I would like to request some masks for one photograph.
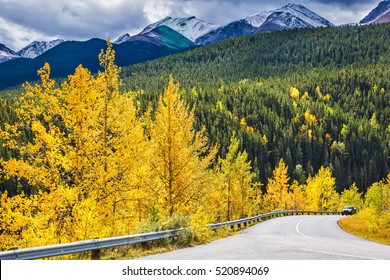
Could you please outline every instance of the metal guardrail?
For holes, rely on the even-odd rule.
[[[337,215],[341,214],[340,212],[336,211],[319,211],[297,210],[286,210],[284,211],[278,211],[261,214],[253,217],[230,221],[220,223],[212,224],[209,225],[210,229],[214,229],[213,230],[228,226],[233,227],[237,225],[240,229],[241,225],[247,226],[245,225],[253,223],[258,222],[262,219],[267,218],[279,216],[302,215],[312,215],[310,214],[317,215]]]
[[[54,245],[30,248],[0,252],[0,260],[25,260],[49,257],[82,252],[89,251],[95,252],[101,249],[125,245],[135,244],[173,237],[177,236],[179,232],[183,230],[182,228],[178,229],[175,229],[156,232],[108,238],[100,239],[95,239],[76,242]]]
[[[54,245],[30,248],[0,252],[0,260],[28,260],[69,254],[90,251],[92,252],[92,258],[95,259],[99,258],[101,249],[113,247],[147,242],[166,238],[170,238],[178,236],[180,232],[185,229],[182,228],[157,232],[138,234],[125,236],[100,239],[95,239],[69,243]],[[212,224],[209,225],[209,229],[214,230],[226,227],[234,228],[235,225],[240,229],[242,225],[246,226],[259,221],[263,219],[280,216],[301,215],[339,215],[341,212],[333,211],[302,211],[288,210],[286,211],[280,211],[265,213],[253,217],[230,221]]]

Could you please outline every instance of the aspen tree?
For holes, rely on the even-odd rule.
[[[151,196],[155,197],[161,216],[172,216],[175,212],[194,213],[200,201],[209,191],[210,172],[209,169],[215,157],[216,152],[216,148],[209,148],[207,140],[203,129],[197,133],[194,129],[194,109],[190,110],[179,94],[179,85],[174,83],[173,78],[170,77],[168,86],[164,89],[164,94],[160,97],[154,119],[149,127],[150,143],[150,157],[148,161],[153,179],[150,189]]]
[[[335,188],[335,180],[329,167],[321,167],[317,174],[313,177],[309,176],[307,181],[306,192],[308,203],[310,210],[318,211],[327,210],[336,210],[337,206],[339,202],[339,196]]]
[[[286,209],[290,199],[289,194],[289,181],[290,179],[288,175],[288,168],[284,162],[282,158],[278,164],[273,171],[273,177],[268,181],[267,188],[267,192],[264,197],[263,206],[264,208],[269,210],[282,209]]]
[[[16,110],[19,120],[11,124],[5,124],[0,133],[6,147],[13,151],[18,157],[0,161],[2,175],[8,178],[15,178],[28,189],[29,195],[6,199],[3,196],[1,209],[13,209],[16,215],[27,217],[28,223],[23,223],[24,219],[19,219],[22,231],[19,235],[22,241],[18,242],[26,246],[43,245],[99,237],[103,237],[127,233],[133,229],[145,213],[145,207],[139,203],[145,196],[144,186],[147,169],[143,161],[145,148],[144,125],[134,104],[134,98],[137,93],[130,92],[124,93],[119,92],[119,69],[114,63],[115,54],[109,41],[107,50],[99,55],[100,62],[104,70],[95,77],[86,69],[80,66],[59,87],[50,77],[50,67],[47,63],[39,72],[41,83],[35,85],[25,84],[25,92],[19,101],[20,105]],[[33,208],[27,210],[20,205],[30,205],[29,200],[38,201]],[[25,203],[15,203],[20,200]],[[1,225],[11,224],[6,222]]]
[[[233,135],[230,140],[228,152],[225,159],[219,159],[219,170],[221,174],[222,180],[221,188],[220,192],[225,205],[222,205],[226,212],[225,213],[226,219],[229,220],[236,218],[241,218],[250,215],[254,205],[252,204],[257,202],[256,189],[259,185],[254,183],[255,174],[252,170],[251,164],[248,160],[248,155],[246,151],[242,152],[239,151],[239,140]]]

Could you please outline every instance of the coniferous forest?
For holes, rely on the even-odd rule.
[[[0,191],[0,248],[26,247],[125,234],[138,231],[157,230],[156,225],[168,219],[179,221],[172,227],[191,225],[202,234],[207,223],[245,217],[264,211],[278,209],[303,209],[324,210],[337,209],[344,203],[356,202],[363,209],[362,194],[366,194],[366,205],[382,211],[390,200],[390,62],[390,24],[369,26],[355,26],[293,30],[246,36],[192,49],[182,53],[120,69],[114,63],[115,55],[110,44],[98,57],[103,71],[93,74],[81,66],[65,80],[50,79],[50,66],[45,64],[39,72],[39,82],[0,92]]]
[[[377,26],[305,29],[256,35],[222,42],[177,55],[123,69],[124,86],[128,89],[146,91],[140,102],[142,108],[155,103],[170,73],[180,82],[183,97],[195,108],[196,122],[199,128],[204,125],[212,142],[220,144],[220,155],[225,156],[231,134],[236,133],[241,142],[241,148],[247,151],[253,167],[260,181],[265,185],[281,157],[286,161],[291,178],[302,181],[317,172],[321,166],[330,166],[336,178],[338,192],[356,182],[362,192],[374,182],[386,176],[390,169],[390,70],[388,66],[390,61],[390,25]]]

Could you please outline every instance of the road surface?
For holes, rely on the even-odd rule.
[[[384,245],[366,240],[345,232],[338,226],[337,222],[342,216],[290,216],[268,220],[253,226],[244,230],[239,234],[226,238],[214,241],[207,244],[176,250],[171,252],[153,255],[141,259],[170,260],[266,260],[337,260],[341,259],[352,260],[390,260],[390,246]]]

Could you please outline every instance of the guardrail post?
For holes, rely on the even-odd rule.
[[[92,250],[91,253],[91,260],[100,260],[101,258],[101,249],[95,249],[97,250]]]

